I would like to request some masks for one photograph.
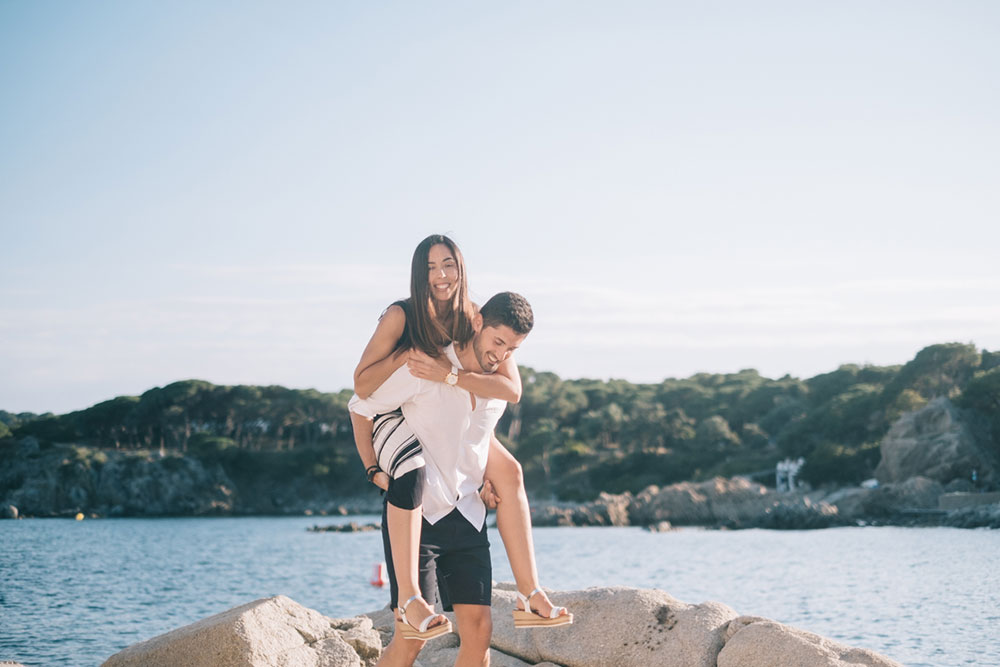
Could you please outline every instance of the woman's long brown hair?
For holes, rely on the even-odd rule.
[[[472,322],[474,311],[468,296],[468,289],[464,259],[457,245],[447,236],[436,234],[423,239],[414,251],[411,267],[411,294],[407,325],[410,346],[421,350],[433,357],[440,356],[442,347],[451,342],[463,344],[469,341],[473,335]],[[451,299],[449,311],[439,320],[435,315],[434,304],[430,289],[428,264],[430,249],[439,243],[448,247],[457,264],[458,272],[458,288]]]

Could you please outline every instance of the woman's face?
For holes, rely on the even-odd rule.
[[[457,260],[447,245],[443,244],[436,244],[430,248],[428,256],[428,274],[429,292],[436,301],[446,301],[451,299],[459,288],[459,272]]]

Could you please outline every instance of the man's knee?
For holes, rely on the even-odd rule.
[[[458,633],[463,644],[476,644],[488,647],[492,633],[492,619],[489,606],[481,605],[460,605],[465,609],[459,609],[459,605],[456,605],[456,619],[458,623]]]

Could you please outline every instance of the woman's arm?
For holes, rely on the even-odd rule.
[[[354,391],[360,398],[366,399],[394,372],[406,362],[405,350],[393,354],[396,345],[403,333],[406,321],[405,313],[400,306],[392,305],[386,310],[365,349],[354,373]]]
[[[514,358],[510,357],[501,364],[496,372],[490,374],[463,370],[458,371],[458,386],[478,396],[503,400],[509,403],[518,403],[522,393],[521,378]],[[411,372],[415,377],[444,383],[446,377],[451,371],[451,365],[445,358],[435,359],[418,350],[410,350],[407,362]]]

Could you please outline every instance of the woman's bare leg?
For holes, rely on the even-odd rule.
[[[418,569],[422,511],[421,505],[410,511],[387,502],[387,524],[391,546],[394,571],[398,589],[397,607],[402,607],[414,595],[420,595]],[[423,620],[435,612],[421,598],[406,606],[407,622],[417,628]],[[442,624],[444,620],[440,618],[430,624],[430,628]]]
[[[531,529],[530,510],[524,486],[521,465],[493,435],[491,441],[485,476],[492,484],[499,501],[496,509],[497,527],[501,535],[518,589],[525,596],[539,586]],[[541,592],[531,598],[531,607],[545,617],[551,612],[552,606],[545,593]]]

